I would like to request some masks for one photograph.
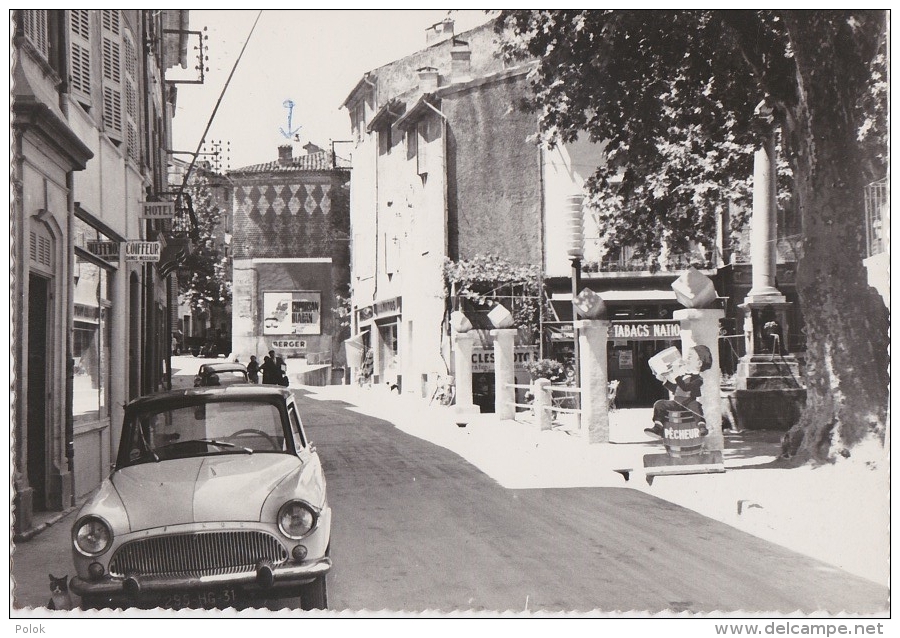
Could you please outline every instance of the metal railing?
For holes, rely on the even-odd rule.
[[[868,257],[885,252],[885,242],[884,225],[889,198],[887,178],[868,184],[865,188],[865,204],[867,251]]]

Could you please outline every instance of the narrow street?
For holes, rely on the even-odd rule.
[[[334,514],[332,552],[335,566],[329,578],[329,607],[334,610],[455,611],[647,611],[813,613],[876,613],[887,608],[887,589],[642,492],[626,489],[598,488],[512,490],[503,487],[452,452],[402,432],[388,422],[355,412],[344,402],[309,399],[307,390],[297,389],[305,425],[323,460]],[[13,558],[16,608],[45,606],[48,599],[47,575],[72,574],[69,533],[73,512],[30,541],[17,544]],[[175,386],[189,386],[195,360],[188,359],[182,370],[176,370]]]
[[[299,390],[306,426],[323,459],[334,516],[332,554],[336,565],[329,580],[329,602],[332,609],[446,610],[650,611],[731,612],[742,610],[812,613],[816,611],[870,613],[886,608],[887,589],[794,553],[667,502],[633,490],[603,488],[507,490],[451,452],[398,431],[390,423],[347,410],[343,403],[306,399]]]

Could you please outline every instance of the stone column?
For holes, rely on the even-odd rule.
[[[458,418],[465,419],[467,415],[480,413],[480,408],[473,403],[472,362],[472,356],[474,345],[475,335],[467,332],[454,334],[454,356],[456,395],[455,399]]]
[[[751,222],[751,246],[752,286],[747,298],[770,297],[779,297],[783,298],[775,286],[776,260],[776,168],[774,135],[770,133],[761,148],[756,151],[754,156],[753,203]]]
[[[580,357],[581,417],[582,433],[588,443],[608,443],[610,434],[607,396],[608,390],[607,357],[607,344],[610,324],[608,320],[594,319],[577,321]]]
[[[515,383],[514,355],[514,346],[517,330],[513,328],[493,329],[490,333],[494,340],[495,407],[495,413],[502,420],[515,419],[515,390],[511,385]]]
[[[724,309],[682,309],[674,312],[672,317],[680,322],[681,330],[682,352],[697,345],[703,345],[709,348],[712,358],[711,368],[701,373],[703,381],[700,400],[709,432],[703,446],[706,451],[720,451],[724,449],[724,439],[722,431],[722,415],[720,390],[721,374],[718,350],[719,322],[724,316]]]
[[[110,407],[109,458],[116,459],[124,416],[124,406],[128,400],[128,380],[129,366],[128,343],[129,315],[131,311],[128,287],[130,272],[124,259],[124,248],[120,248],[120,255],[117,269],[112,276],[113,293],[113,303],[109,354],[110,380],[109,394],[107,400]],[[105,467],[103,474],[104,478],[110,468]]]
[[[533,391],[534,397],[533,404],[538,425],[540,431],[552,429],[552,419],[550,410],[548,409],[552,404],[552,393],[549,388],[551,384],[550,379],[538,378],[533,382]]]

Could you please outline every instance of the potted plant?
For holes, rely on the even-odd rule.
[[[550,380],[552,384],[564,380],[564,367],[562,363],[553,359],[545,359],[547,358],[527,363],[526,368],[533,380],[543,378]]]

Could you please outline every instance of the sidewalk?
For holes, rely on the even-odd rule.
[[[782,432],[752,431],[725,434],[725,473],[659,476],[649,485],[643,474],[643,454],[664,452],[661,442],[647,436],[642,430],[650,424],[651,409],[621,409],[610,414],[611,443],[589,445],[571,427],[558,427],[542,432],[521,412],[520,421],[500,420],[493,414],[472,415],[465,427],[458,426],[454,407],[429,406],[427,400],[398,395],[380,387],[330,386],[291,386],[309,392],[312,399],[345,401],[362,413],[387,420],[402,431],[455,452],[508,489],[603,487],[639,490],[694,511],[771,542],[886,586],[890,583],[889,466],[887,451],[876,451],[878,463],[845,460],[831,466],[790,468],[779,459]],[[632,468],[629,480],[614,470]]]

